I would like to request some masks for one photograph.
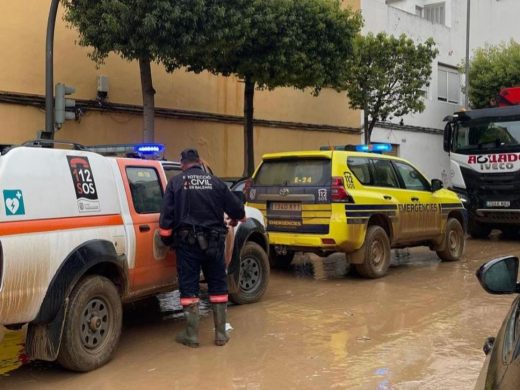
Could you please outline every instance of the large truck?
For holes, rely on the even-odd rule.
[[[486,238],[493,229],[500,229],[505,237],[515,237],[520,227],[520,96],[520,88],[509,88],[501,91],[497,102],[499,107],[457,112],[452,116],[446,118],[447,122],[444,134],[444,150],[450,154],[449,188],[456,192],[468,211],[468,231],[473,238]]]

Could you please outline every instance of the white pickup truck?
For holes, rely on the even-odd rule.
[[[78,371],[89,371],[106,363],[117,346],[122,326],[122,304],[176,288],[176,253],[162,244],[158,236],[159,211],[168,176],[175,170],[175,164],[147,159],[106,157],[74,145],[73,150],[24,146],[13,148],[0,156],[0,292],[0,324],[12,330],[28,323],[26,352],[31,358],[58,362],[66,368]],[[268,241],[262,216],[258,210],[246,207],[247,221],[236,228],[228,274],[231,300],[237,303],[251,303],[259,300],[267,288],[269,276]]]

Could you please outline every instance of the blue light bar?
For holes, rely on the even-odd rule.
[[[155,156],[159,155],[163,152],[165,148],[163,144],[145,143],[143,144],[138,144],[134,146],[134,151],[143,155],[155,155]]]
[[[373,152],[378,153],[391,152],[392,150],[392,145],[390,144],[379,143],[377,144],[373,144],[365,145],[367,144],[356,145],[356,151],[361,152]]]

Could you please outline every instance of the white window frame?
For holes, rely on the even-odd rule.
[[[446,2],[440,2],[438,3],[426,4],[423,8],[423,18],[430,21],[430,22],[439,24],[446,25]]]
[[[438,100],[452,104],[460,104],[461,100],[461,79],[460,74],[457,68],[447,65],[438,63],[438,68],[437,75],[438,79],[437,86],[438,86],[437,95]],[[456,76],[457,80],[456,86],[453,86],[450,82],[450,74]],[[446,96],[441,96],[441,88],[438,87],[442,84],[440,83],[444,83],[446,91]],[[456,88],[457,92],[454,94],[457,96],[450,96],[450,85],[452,88]]]

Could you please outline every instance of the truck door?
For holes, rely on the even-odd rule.
[[[174,284],[176,279],[176,259],[173,251],[162,248],[158,243],[159,217],[165,183],[164,178],[160,173],[159,163],[153,161],[131,160],[119,160],[119,167],[125,182],[125,189],[129,203],[129,207],[135,233],[135,261],[134,268],[130,270],[131,279],[130,283],[132,292],[142,290],[151,290]]]

